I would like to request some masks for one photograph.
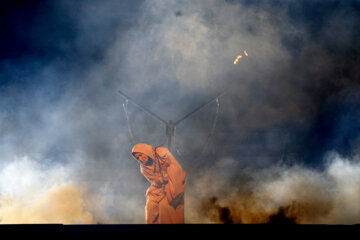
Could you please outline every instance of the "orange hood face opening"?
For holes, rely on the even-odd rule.
[[[137,143],[132,149],[132,154],[134,157],[134,153],[138,152],[146,155],[152,159],[155,159],[155,154],[154,149],[151,145],[143,143]]]

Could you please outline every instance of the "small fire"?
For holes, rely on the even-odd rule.
[[[242,55],[238,55],[234,62],[234,64],[237,64],[238,60],[244,57]],[[248,54],[246,50],[243,51],[245,56],[248,56]]]

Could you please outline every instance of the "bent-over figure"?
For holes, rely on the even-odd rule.
[[[150,145],[142,143],[137,143],[132,150],[132,154],[136,160],[140,163],[140,171],[151,184],[145,193],[146,199],[145,213],[146,223],[154,224],[159,223],[167,224],[172,223],[184,223],[184,193],[187,181],[186,174],[181,166],[167,148],[163,147],[154,148]]]

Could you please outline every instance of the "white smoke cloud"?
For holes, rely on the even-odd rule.
[[[359,223],[360,209],[358,203],[360,199],[360,169],[359,156],[354,159],[355,160],[343,158],[337,154],[333,154],[330,158],[332,162],[328,168],[328,175],[332,178],[334,183],[333,188],[335,193],[334,202],[334,209],[332,213],[333,221],[332,223],[341,224],[352,224]]]
[[[93,219],[91,213],[86,210],[86,199],[84,195],[84,184],[73,182],[72,169],[60,164],[52,164],[47,166],[25,157],[16,157],[0,170],[0,217],[1,223],[63,223],[67,224],[92,223]]]
[[[263,10],[254,8],[246,9],[240,4],[234,4],[215,0],[202,3],[195,3],[191,1],[149,1],[144,3],[142,13],[139,18],[138,23],[125,37],[125,43],[121,40],[119,45],[114,45],[110,52],[109,65],[117,65],[120,60],[126,59],[119,75],[125,75],[131,77],[130,86],[125,87],[141,87],[144,93],[158,84],[168,84],[176,79],[179,85],[178,90],[184,93],[192,89],[210,90],[211,85],[219,86],[224,83],[224,73],[229,72],[243,76],[253,78],[256,72],[251,72],[254,66],[246,64],[249,70],[241,66],[241,60],[237,66],[232,65],[235,58],[246,49],[249,53],[252,59],[266,63],[260,65],[261,71],[270,70],[282,63],[284,64],[290,59],[282,45],[278,29],[270,22],[274,17]],[[117,54],[124,46],[127,50],[125,56]],[[173,13],[177,10],[181,10],[184,14],[178,17]],[[284,16],[281,11],[279,15]]]

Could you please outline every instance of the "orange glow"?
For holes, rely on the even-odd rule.
[[[238,60],[244,57],[242,55],[238,55],[234,61],[234,64],[237,64]],[[245,57],[246,56],[248,56],[248,54],[246,50],[244,50]]]
[[[0,224],[38,224],[51,223],[74,224],[93,224],[94,222],[92,214],[86,210],[85,205],[86,200],[85,199],[83,190],[71,183],[65,183],[61,185],[52,187],[39,196],[27,196],[29,201],[25,201],[25,202],[10,198],[0,197]]]

